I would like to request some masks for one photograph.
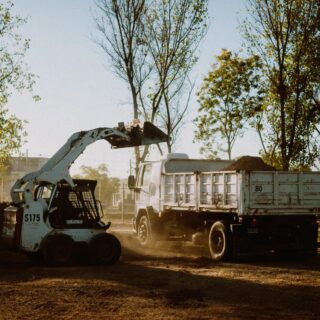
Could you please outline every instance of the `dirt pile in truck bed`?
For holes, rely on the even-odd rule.
[[[273,167],[267,164],[259,157],[247,156],[243,156],[238,159],[230,165],[223,169],[223,171],[246,170],[249,171],[273,171],[277,170]]]

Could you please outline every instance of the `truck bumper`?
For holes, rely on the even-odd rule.
[[[315,217],[301,217],[297,216],[283,217],[267,217],[257,217],[257,224],[253,226],[245,220],[243,224],[235,224],[231,225],[231,230],[233,237],[233,242],[235,250],[239,253],[254,252],[260,253],[268,251],[295,253],[299,252],[305,254],[317,253],[317,248],[318,226]]]

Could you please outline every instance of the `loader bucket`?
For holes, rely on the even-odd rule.
[[[143,145],[148,145],[155,144],[168,141],[168,136],[157,127],[149,122],[144,122],[143,128],[140,127],[140,125],[133,125],[129,127],[125,127],[123,124],[119,124],[118,130],[124,132],[129,135],[130,139],[128,140],[118,138],[114,140],[111,136],[105,139],[112,145],[112,148],[122,148],[138,146]]]

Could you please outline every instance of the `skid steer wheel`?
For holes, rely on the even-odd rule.
[[[138,240],[141,246],[146,248],[150,248],[154,246],[156,241],[155,240],[153,235],[152,234],[151,229],[150,222],[147,216],[146,215],[142,215],[139,220],[138,223],[137,228],[137,232]]]
[[[43,257],[45,263],[51,266],[64,266],[70,264],[72,260],[73,246],[74,242],[73,242],[72,238],[64,234],[59,234],[53,235],[47,237],[44,241],[41,249]]]
[[[231,257],[231,243],[230,234],[226,228],[225,224],[220,221],[216,221],[212,226],[210,230],[209,237],[209,248],[211,255],[212,259],[216,261],[224,261]]]
[[[108,265],[116,263],[119,259],[121,255],[121,245],[118,239],[112,234],[104,233],[105,234],[100,234],[93,237],[89,244],[89,253],[92,263],[97,264]]]
[[[26,254],[28,255],[28,257],[32,263],[37,264],[43,264],[44,260],[43,256],[41,251],[39,249],[39,251]]]

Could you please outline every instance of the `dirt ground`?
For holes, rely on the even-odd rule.
[[[114,266],[102,267],[81,265],[62,268],[49,268],[32,263],[22,255],[0,251],[0,319],[149,319],[282,319],[305,319],[320,320],[320,255],[307,261],[286,261],[272,256],[256,257],[243,257],[238,263],[215,263],[210,260],[206,250],[189,245],[181,245],[173,243],[160,243],[154,251],[140,252],[135,239],[127,232],[117,232],[123,246],[123,254],[121,260]]]

